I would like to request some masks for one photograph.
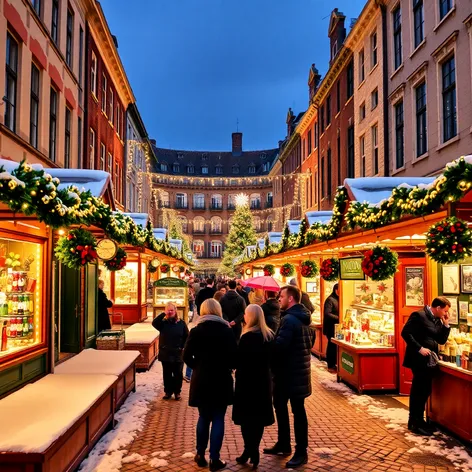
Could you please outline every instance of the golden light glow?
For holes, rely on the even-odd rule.
[[[249,198],[247,194],[242,193],[235,195],[235,201],[236,207],[238,207],[247,206],[249,202]]]
[[[59,235],[62,236],[65,234],[65,230],[63,229],[59,229],[58,232]]]

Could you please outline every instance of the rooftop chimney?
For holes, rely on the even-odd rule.
[[[241,156],[242,154],[242,133],[240,132],[234,132],[236,133],[232,133],[232,152],[233,156]]]
[[[152,145],[156,146],[156,139],[151,139],[149,140]]]
[[[116,36],[114,35],[112,35],[112,39],[116,48],[117,50],[118,48],[118,41]]]

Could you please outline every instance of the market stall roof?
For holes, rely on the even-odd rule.
[[[252,245],[250,246],[246,246],[247,253],[249,256],[255,251],[256,251],[257,246],[256,245]]]
[[[428,188],[437,177],[364,177],[366,178],[345,179],[344,185],[348,192],[349,197],[351,201],[363,202],[367,202],[374,205],[378,204],[387,199],[391,196],[392,192],[395,187],[411,187]]]
[[[156,239],[159,240],[165,240],[167,232],[167,229],[165,228],[154,228],[153,230],[153,234]]]
[[[287,223],[288,228],[290,233],[293,234],[298,234],[300,228],[301,220],[288,220]]]
[[[180,251],[182,250],[182,240],[180,239],[169,239],[169,244],[174,247]]]
[[[305,213],[305,216],[309,225],[310,226],[315,223],[321,223],[323,224],[328,223],[334,213],[331,211],[311,211]]]
[[[262,238],[263,239],[258,239],[257,241],[257,245],[260,249],[264,249],[265,244],[265,240]]]
[[[144,230],[146,227],[149,219],[149,215],[146,213],[136,213],[130,212],[132,213],[123,213],[123,215],[130,217],[135,223],[135,224],[139,226],[140,225]]]
[[[282,232],[268,232],[269,241],[270,245],[272,243],[278,243],[281,241],[282,237]]]

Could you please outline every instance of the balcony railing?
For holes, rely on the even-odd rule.
[[[223,233],[222,229],[210,229],[210,234],[213,235],[219,235],[223,234]]]
[[[273,201],[267,201],[265,207],[268,208],[272,208],[273,206]]]
[[[205,210],[206,208],[205,204],[193,204],[193,210]]]
[[[176,202],[175,205],[175,209],[188,209],[188,203],[184,202]]]
[[[210,209],[213,210],[219,210],[219,211],[223,210],[223,205],[221,204],[211,204]]]
[[[206,232],[205,229],[195,228],[193,230],[193,234],[198,234],[202,235],[207,233]]]
[[[236,209],[236,205],[234,203],[230,203],[227,205],[227,209],[230,210],[234,210]]]
[[[261,209],[261,203],[259,202],[251,202],[250,205],[250,209],[257,210]]]

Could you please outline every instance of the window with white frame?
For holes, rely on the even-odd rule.
[[[193,195],[193,203],[194,209],[204,209],[205,207],[205,195],[200,193],[197,193]]]
[[[423,42],[424,38],[424,9],[423,0],[413,0],[413,8],[414,30],[414,47],[415,49]]]
[[[261,207],[261,198],[260,194],[251,194],[250,197],[250,208],[253,209],[260,209]]]
[[[359,110],[359,121],[363,121],[365,119],[366,115],[366,107],[365,102],[361,104]]]
[[[167,164],[166,162],[162,162],[161,161],[160,166],[162,172],[167,172],[168,168]]]
[[[439,8],[440,20],[441,20],[452,10],[453,6],[453,0],[439,0]]]
[[[442,78],[442,93],[443,143],[451,139],[457,135],[457,122],[456,99],[456,88],[455,65],[455,56],[451,56],[443,62],[441,66]]]
[[[204,241],[200,240],[194,240],[193,243],[193,253],[197,256],[195,257],[200,257],[200,258],[204,256],[204,250],[205,246]]]
[[[210,256],[216,258],[221,257],[222,249],[222,245],[221,241],[211,241],[210,250]]]
[[[88,164],[89,169],[95,169],[95,162],[96,142],[96,136],[95,132],[91,127],[89,130],[89,166]]]
[[[360,142],[359,140],[360,146],[361,168],[361,177],[365,177],[366,175],[366,169],[365,142],[365,135],[364,135],[360,137]]]
[[[371,110],[375,109],[378,105],[378,99],[379,101],[378,92],[378,88],[377,88],[371,92]]]
[[[273,222],[271,217],[268,217],[266,221],[267,221],[267,231],[269,232],[273,231]]]
[[[67,65],[71,68],[73,67],[73,41],[74,19],[74,14],[70,7],[68,7],[67,10],[66,33],[66,61]]]
[[[204,233],[205,231],[205,220],[203,217],[199,216],[193,219],[193,229],[195,233]]]
[[[211,197],[211,208],[214,209],[222,209],[223,204],[222,203],[222,195],[220,194],[213,194]]]
[[[102,88],[101,105],[101,109],[106,115],[107,109],[107,79],[104,73],[102,76]]]
[[[222,175],[223,173],[223,167],[221,165],[217,165],[215,168],[215,173],[218,175]]]
[[[178,163],[174,163],[173,166],[173,172],[175,173],[179,173],[180,171],[180,164]]]
[[[403,61],[402,54],[402,28],[401,11],[401,7],[399,4],[392,12],[393,31],[394,51],[394,70],[399,68]]]
[[[100,170],[105,170],[106,151],[105,145],[102,142],[100,145]]]
[[[187,208],[187,194],[185,193],[177,193],[176,196],[176,207],[179,208]]]
[[[419,157],[427,152],[427,109],[426,84],[427,83],[423,82],[415,88],[415,100],[416,122],[416,156]]]
[[[31,71],[30,104],[30,143],[33,147],[38,148],[38,139],[39,117],[40,84],[40,71],[38,67],[33,63],[31,63]]]
[[[203,174],[208,174],[208,167],[207,165],[203,165],[201,168],[202,175]]]
[[[371,68],[373,68],[378,62],[378,51],[377,32],[375,32],[371,35],[370,39],[371,45]]]
[[[110,87],[109,94],[109,121],[112,125],[114,121],[114,94],[112,89]]]
[[[253,222],[255,230],[259,232],[261,229],[261,218],[259,216],[255,216],[253,219]]]
[[[187,233],[188,231],[188,221],[185,215],[180,215],[176,217],[178,219],[182,229],[183,233]]]
[[[359,83],[362,83],[365,79],[365,56],[364,49],[362,49],[359,53],[359,59],[358,57],[359,63]]]
[[[113,167],[113,158],[111,153],[108,153],[107,158],[107,172],[112,173]]]
[[[372,154],[373,164],[374,175],[377,175],[379,172],[379,159],[378,138],[378,124],[376,124],[371,127]]]
[[[170,205],[169,193],[166,191],[160,191],[159,193],[160,203],[161,201],[161,206],[165,208],[168,208]]]
[[[94,52],[92,50],[91,55],[91,90],[92,94],[96,97],[97,95],[97,58]]]
[[[211,232],[214,233],[218,233],[216,234],[222,233],[222,219],[219,217],[217,216],[213,216],[210,221],[211,227]]]

